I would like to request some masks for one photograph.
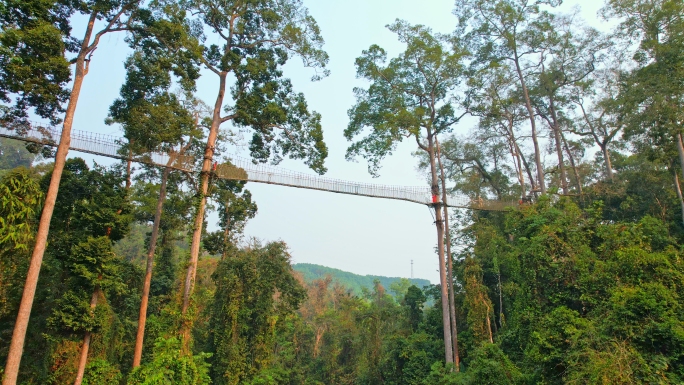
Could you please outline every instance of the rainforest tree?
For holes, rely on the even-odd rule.
[[[368,161],[370,174],[377,174],[380,161],[394,150],[399,142],[406,138],[414,139],[419,149],[427,154],[431,179],[431,189],[435,206],[440,276],[443,299],[443,315],[445,354],[446,363],[454,360],[450,322],[444,247],[444,232],[437,164],[437,136],[451,131],[464,114],[458,112],[465,98],[460,87],[464,71],[464,60],[466,52],[452,37],[433,33],[429,28],[421,25],[413,26],[402,20],[387,27],[397,34],[400,41],[406,45],[406,50],[387,64],[386,51],[374,44],[356,60],[357,75],[370,81],[369,89],[355,88],[356,104],[348,111],[350,122],[343,135],[349,140],[356,140],[347,150],[348,160],[360,155]]]

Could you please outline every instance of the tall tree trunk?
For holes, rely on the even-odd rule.
[[[200,187],[199,188],[200,200],[195,217],[194,228],[190,252],[190,259],[184,283],[184,287],[182,307],[182,315],[186,316],[194,286],[197,265],[200,249],[201,236],[210,175],[214,152],[220,124],[222,123],[221,110],[225,94],[227,72],[221,72],[219,76],[220,79],[219,90],[213,111],[212,122],[208,137],[202,166]],[[188,353],[191,328],[191,321],[184,320],[182,332],[184,352]]]
[[[445,261],[444,232],[442,213],[442,203],[440,198],[435,156],[435,146],[433,134],[428,131],[428,153],[430,162],[431,180],[431,189],[434,199],[435,221],[437,232],[438,250],[441,292],[441,297],[443,317],[443,332],[445,348],[445,362],[449,363],[453,361],[453,350],[451,332],[449,306],[449,300]]]
[[[526,189],[524,176],[520,156],[517,152],[513,150],[513,147],[510,147],[511,153],[513,158],[517,179],[518,177],[518,182],[520,186],[520,196],[523,197],[526,195]]]
[[[87,361],[92,334],[90,331],[87,331],[84,336],[82,345],[80,355],[76,378],[74,384],[75,385],[81,385],[82,382]],[[94,311],[97,305],[98,299],[100,295],[101,290],[98,284],[94,290],[91,299],[90,306],[91,316]]]
[[[604,159],[606,175],[606,178],[610,180],[611,182],[614,181],[614,175],[612,166],[612,162],[610,157],[610,153],[607,147],[607,144],[602,144],[604,145],[600,145],[600,146]]]
[[[492,329],[491,320],[490,316],[491,310],[487,301],[485,299],[485,304],[487,308],[487,315],[486,319],[489,337],[489,342],[492,343],[493,343],[493,336]]]
[[[526,172],[530,181],[532,190],[535,190],[536,186],[535,180],[532,174],[531,168],[529,164],[525,158],[522,154],[520,147],[519,147],[516,142],[515,146],[517,151],[524,166]]]
[[[684,225],[684,197],[682,193],[681,187],[676,169],[673,166],[674,182],[675,188],[678,198],[680,202],[682,214],[682,222]]]
[[[437,149],[438,161],[440,172],[442,187],[442,192],[444,212],[444,229],[446,236],[447,279],[448,280],[449,298],[450,319],[452,339],[453,356],[456,373],[460,371],[460,358],[458,344],[458,334],[457,329],[455,299],[453,283],[453,264],[451,250],[451,243],[448,210],[448,204],[445,173],[441,158],[441,150],[438,139],[434,138]]]
[[[499,298],[499,328],[503,328],[503,307],[502,288],[500,268],[499,266],[497,269],[498,282]]]
[[[20,363],[32,306],[37,286],[40,269],[45,251],[51,218],[53,213],[63,170],[70,145],[70,136],[75,112],[83,81],[88,71],[88,65],[86,61],[86,50],[90,41],[97,16],[97,12],[93,12],[90,16],[80,52],[76,59],[74,81],[65,115],[63,128],[56,154],[52,175],[45,199],[36,235],[35,244],[31,258],[29,267],[15,325],[13,331],[2,385],[15,385],[17,381]]]
[[[138,327],[134,351],[133,368],[140,366],[142,354],[146,321],[153,266],[154,258],[158,236],[163,206],[166,195],[167,180],[171,170],[169,166],[171,162],[171,159],[163,171],[161,182],[159,196],[156,208],[154,220],[147,257],[146,270],[139,313]]]
[[[677,147],[679,156],[681,172],[682,172],[682,176],[684,177],[684,145],[681,132],[677,134]]]
[[[562,147],[563,141],[561,134],[554,103],[554,99],[551,97],[549,106],[552,118],[552,129],[554,134],[555,144],[558,160],[558,164],[560,172],[561,186],[564,195],[568,195],[569,193],[567,173],[566,172]]]
[[[522,88],[525,101],[525,105],[528,112],[531,126],[531,131],[534,148],[535,163],[537,170],[537,183],[542,194],[546,194],[546,188],[544,178],[544,174],[538,141],[535,117],[530,98],[528,89],[521,68],[517,52],[516,49],[514,53],[515,57],[514,61],[519,80]]]

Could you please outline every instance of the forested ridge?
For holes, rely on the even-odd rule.
[[[383,287],[391,290],[392,287],[396,287],[401,294],[405,288],[401,289],[402,286],[407,286],[414,285],[420,288],[430,285],[430,281],[425,279],[391,277],[372,275],[360,275],[329,267],[307,263],[294,263],[293,270],[301,275],[306,282],[312,282],[316,280],[324,279],[328,276],[331,278],[332,282],[337,283],[352,291],[355,295],[362,295],[364,291],[372,289],[375,285],[375,281],[378,281]]]
[[[380,279],[362,291],[329,274],[313,280],[295,271],[286,242],[264,242],[244,235],[245,225],[259,213],[248,183],[217,178],[216,165],[229,163],[228,150],[243,139],[254,162],[301,161],[317,174],[325,174],[327,153],[320,116],[284,74],[287,60],[298,57],[316,82],[329,74],[321,28],[299,0],[86,1],[4,0],[0,3],[0,124],[19,132],[35,118],[63,128],[55,148],[0,139],[0,356],[3,384],[425,384],[684,384],[684,196],[681,185],[684,174],[684,5],[681,0],[606,0],[599,16],[614,27],[601,33],[574,14],[558,13],[559,0],[455,0],[453,33],[445,34],[399,19],[387,27],[404,46],[394,57],[377,44],[361,52],[354,65],[365,86],[355,88],[347,128],[332,140],[348,139],[347,159],[363,158],[374,176],[403,140],[414,144],[417,168],[430,186],[440,280],[438,285],[416,285],[405,279],[384,286]],[[106,166],[67,154],[76,105],[89,70],[102,36],[123,35],[132,52],[125,62],[126,77],[104,121],[123,130],[121,161]],[[484,199],[519,202],[506,210],[448,209],[448,192],[464,194],[475,203]],[[132,159],[156,150],[170,154],[167,166],[134,165]],[[202,101],[196,95],[198,79],[207,77],[217,85],[215,100]],[[191,173],[170,167],[178,157],[195,161]]]

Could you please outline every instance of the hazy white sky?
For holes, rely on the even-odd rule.
[[[258,216],[247,225],[246,235],[268,240],[283,240],[289,245],[294,261],[320,264],[356,273],[408,277],[410,273],[410,261],[414,260],[414,276],[438,282],[438,260],[434,252],[436,233],[432,217],[427,207],[410,203],[251,183],[246,187],[251,190],[259,208]],[[425,180],[415,170],[416,160],[411,156],[414,146],[411,142],[403,143],[393,156],[384,161],[380,178],[370,178],[364,161],[348,162],[343,158],[348,144],[342,134],[348,122],[347,111],[354,102],[352,87],[365,85],[355,78],[354,59],[373,43],[387,49],[389,58],[401,52],[402,46],[385,26],[398,18],[417,24],[428,25],[438,32],[450,33],[455,25],[452,0],[352,0],[342,1],[320,0],[303,0],[320,25],[330,59],[331,75],[319,82],[310,83],[311,71],[303,68],[296,58],[286,66],[286,76],[292,78],[295,89],[306,95],[310,108],[321,113],[325,139],[329,149],[327,177],[395,185],[425,185]],[[105,36],[95,55],[84,83],[74,123],[74,129],[85,130],[120,135],[118,127],[104,125],[109,105],[117,96],[125,75],[123,63],[129,51],[123,34]],[[566,12],[575,6],[581,6],[583,16],[592,25],[602,28],[595,12],[602,6],[601,1],[574,0],[565,2],[561,9]],[[198,97],[213,105],[217,88],[216,77],[206,73],[198,82]],[[283,161],[282,166],[304,172],[307,168],[295,161]],[[463,122],[455,132],[466,134],[473,124],[472,120]],[[73,152],[70,156],[92,157]],[[105,159],[95,159],[101,163],[111,163]]]

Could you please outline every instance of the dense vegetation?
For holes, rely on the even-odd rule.
[[[456,0],[456,31],[447,35],[399,20],[389,26],[406,48],[393,59],[377,44],[362,52],[356,63],[358,77],[368,80],[367,88],[355,88],[356,103],[349,109],[348,158],[364,157],[374,175],[402,139],[416,140],[418,160],[432,188],[441,284],[420,287],[404,279],[385,286],[380,279],[361,291],[338,275],[312,279],[294,271],[286,243],[242,239],[244,226],[259,210],[244,182],[219,179],[214,172],[234,138],[219,126],[229,121],[249,137],[249,152],[256,162],[298,159],[320,174],[327,170],[321,118],[283,75],[283,65],[295,55],[314,70],[313,81],[328,74],[319,27],[298,0],[117,2],[96,0],[80,2],[4,0],[0,8],[0,92],[2,124],[21,133],[32,113],[64,128],[57,151],[0,140],[0,338],[3,384],[454,384],[676,384],[684,382],[684,195],[680,184],[684,171],[684,4],[679,0],[607,0],[602,17],[618,22],[608,36],[584,25],[576,15],[554,14],[555,0]],[[102,35],[125,31],[133,53],[124,63],[128,75],[105,121],[123,127],[122,161],[108,168],[66,156],[74,111],[93,54]],[[500,211],[446,209],[449,190],[467,195],[475,205],[487,200],[518,201],[517,206]],[[212,108],[194,96],[197,78],[215,75],[220,87]],[[155,150],[170,154],[166,167],[143,166],[134,172],[131,158]],[[466,136],[451,133],[466,114],[479,121]],[[71,35],[79,13],[88,19],[83,40]],[[213,210],[220,220],[209,232],[206,220]],[[195,172],[180,172],[171,166],[178,160]]]

